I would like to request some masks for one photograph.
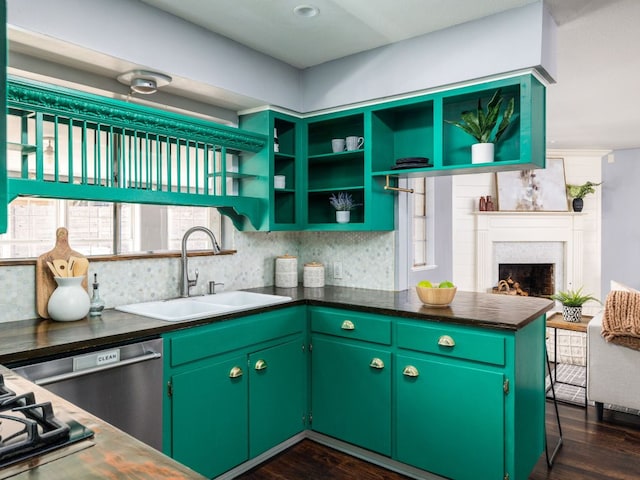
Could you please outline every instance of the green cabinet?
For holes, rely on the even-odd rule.
[[[312,335],[312,371],[311,376],[312,426],[313,430],[388,456],[391,452],[391,353],[385,349],[324,338],[319,335]]]
[[[249,457],[253,458],[302,431],[306,426],[306,351],[303,347],[304,343],[300,336],[292,341],[249,354]]]
[[[476,366],[435,359],[426,355],[398,355],[395,380],[397,392],[396,455],[397,460],[440,475],[458,480],[494,479],[498,480],[504,477],[504,459],[505,453],[504,434],[505,416],[503,383],[504,379],[502,372],[489,370]]]
[[[524,74],[492,81],[349,109],[297,118],[269,110],[242,116],[240,126],[245,130],[271,135],[272,143],[261,153],[244,155],[243,170],[255,176],[255,180],[243,181],[243,194],[264,198],[267,211],[261,229],[281,230],[384,231],[394,229],[394,193],[386,187],[396,187],[398,177],[427,176],[541,168],[545,167],[545,87],[534,75]],[[514,112],[510,125],[496,147],[495,162],[473,165],[471,158],[471,146],[476,140],[448,122],[460,120],[462,112],[476,109],[479,99],[485,106],[498,88],[506,100],[514,98]],[[329,197],[340,192],[348,193],[359,206],[352,210],[350,223],[342,224],[336,223],[335,212],[329,203]],[[352,150],[333,151],[332,140],[350,137],[363,138],[362,145]],[[394,169],[397,159],[428,158],[428,167]],[[272,175],[285,175],[287,185],[282,189],[273,188]],[[274,128],[278,136],[279,152],[274,152],[273,143]]]
[[[468,173],[545,168],[545,86],[532,75],[527,74],[385,103],[372,107],[372,133],[374,148],[372,153],[373,175],[399,177],[448,175]],[[471,146],[477,140],[448,122],[460,121],[462,112],[476,109],[479,99],[485,107],[497,89],[501,89],[505,102],[514,98],[514,113],[509,126],[495,148],[495,159],[493,163],[471,164]],[[407,157],[425,157],[429,159],[430,167],[396,170],[391,169],[396,159]]]
[[[301,119],[275,111],[267,110],[241,116],[240,125],[243,130],[268,134],[270,139],[265,149],[255,154],[245,154],[239,171],[248,177],[242,182],[242,195],[256,197],[264,199],[264,215],[259,230],[300,230],[302,223],[302,172],[300,166],[300,159],[303,146],[303,131]],[[276,183],[276,175],[284,182],[284,187]],[[223,214],[234,213],[221,210]]]
[[[171,398],[172,434],[172,457],[205,476],[211,478],[234,467],[248,459],[248,378],[240,373],[246,370],[246,355],[240,355],[221,360],[213,360],[210,364],[171,376],[169,380],[172,385],[173,394]]]
[[[448,478],[459,480],[501,480],[505,478],[525,480],[543,452],[545,411],[543,362],[544,348],[544,315],[518,331],[501,331],[442,323],[403,320],[397,322],[395,344],[397,348],[394,376],[396,394],[395,459]]]
[[[525,480],[544,449],[544,317],[539,317],[518,331],[495,330],[420,319],[406,319],[333,308],[309,307],[312,348],[311,361],[311,384],[312,430],[358,446],[420,469],[457,480],[500,480],[507,478]]]
[[[389,345],[391,340],[391,320],[381,316],[327,308],[311,308],[310,312],[312,352],[311,359],[311,390],[312,426],[313,430],[388,456],[391,454],[391,391],[392,357]]]
[[[165,336],[165,380],[169,386],[164,411],[164,452],[209,478],[215,477],[283,442],[306,428],[307,393],[307,360],[305,336],[306,311],[304,307],[290,307],[285,309],[171,333]]]
[[[215,477],[308,429],[434,474],[458,480],[504,480],[525,480],[543,452],[545,411],[544,380],[544,315],[517,330],[483,328],[427,319],[412,319],[330,307],[300,305],[165,334],[164,377],[170,388],[164,403],[164,452],[205,475]],[[310,336],[310,349],[304,348]]]

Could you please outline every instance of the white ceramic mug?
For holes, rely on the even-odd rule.
[[[347,137],[346,138],[346,147],[347,151],[351,151],[360,149],[362,148],[364,143],[364,139],[363,137],[353,136],[349,136]]]
[[[286,177],[283,175],[275,175],[274,178],[274,188],[277,189],[285,189],[286,187]]]
[[[345,150],[345,139],[337,138],[339,139],[332,139],[331,143],[332,145],[332,150],[334,153],[341,152]]]

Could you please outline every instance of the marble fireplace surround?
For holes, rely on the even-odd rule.
[[[476,212],[476,289],[481,292],[490,291],[497,283],[498,263],[555,263],[555,280],[556,290],[582,285],[583,275],[583,253],[584,223],[581,215],[571,212]],[[522,252],[522,258],[518,258],[518,252]]]

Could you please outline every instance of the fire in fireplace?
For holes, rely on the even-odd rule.
[[[555,289],[555,284],[554,263],[535,263],[521,264],[505,263],[498,266],[499,279],[497,286],[493,288],[495,293],[529,296],[544,297],[554,294]]]

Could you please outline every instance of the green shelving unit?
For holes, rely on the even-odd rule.
[[[240,127],[246,130],[269,135],[271,140],[264,150],[254,155],[252,159],[243,163],[242,171],[246,173],[252,172],[256,174],[255,182],[245,182],[244,188],[247,194],[265,199],[265,207],[260,230],[276,231],[281,230],[299,230],[301,225],[301,204],[300,175],[299,160],[303,146],[301,119],[275,111],[266,110],[241,117]],[[274,175],[283,175],[285,179],[285,189],[276,189],[274,183]],[[275,136],[276,132],[278,140],[278,152],[275,147]]]
[[[279,152],[275,152],[271,144],[261,152],[251,154],[255,160],[243,162],[243,173],[256,173],[256,181],[243,181],[244,195],[264,198],[266,207],[261,229],[270,230],[385,231],[394,229],[394,193],[385,189],[385,185],[396,186],[398,177],[433,176],[541,168],[545,167],[545,87],[533,74],[523,74],[468,86],[340,111],[300,118],[269,110],[244,116],[240,120],[243,129],[272,136],[274,128],[278,131]],[[510,126],[497,146],[495,162],[485,164],[473,164],[471,160],[471,146],[476,140],[446,121],[459,120],[463,111],[476,109],[479,98],[485,107],[494,92],[500,88],[506,101],[514,97],[515,109]],[[328,197],[346,191],[361,205],[351,212],[351,223],[338,224]],[[344,139],[349,136],[364,137],[364,147],[351,151],[332,152],[332,139]],[[393,170],[397,158],[420,157],[428,159],[428,167]],[[285,175],[286,189],[274,189],[273,175]]]

